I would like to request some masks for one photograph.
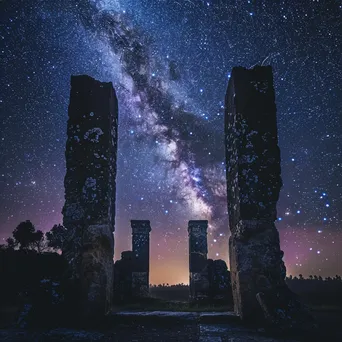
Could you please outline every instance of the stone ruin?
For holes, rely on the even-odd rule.
[[[230,275],[226,263],[222,260],[217,260],[207,259],[207,221],[189,221],[190,269],[190,299],[197,301],[203,299],[225,299],[229,297],[230,281]],[[115,302],[135,301],[149,296],[149,245],[150,221],[138,220],[131,220],[132,232],[132,241],[133,251],[124,251],[121,255],[121,259],[116,261],[114,267],[114,298]]]
[[[72,306],[82,317],[102,315],[111,310],[113,286],[113,268],[115,213],[116,178],[117,140],[118,114],[118,103],[115,91],[111,83],[103,83],[85,75],[71,77],[71,85],[70,102],[68,110],[69,119],[67,129],[66,155],[65,202],[63,209],[63,223],[68,233],[68,242],[63,250],[63,254],[69,264],[69,279],[75,289],[71,297],[74,302]]]
[[[279,327],[292,328],[300,326],[312,320],[300,303],[290,291],[285,283],[286,271],[282,258],[284,253],[280,250],[279,235],[274,223],[277,218],[276,206],[282,184],[280,162],[280,152],[278,143],[276,109],[272,70],[270,66],[262,67],[258,66],[251,69],[246,69],[242,67],[233,68],[229,82],[225,100],[225,141],[227,188],[229,223],[231,234],[229,241],[230,269],[235,312],[245,321],[256,321],[261,317],[266,317],[269,322]]]
[[[231,288],[230,273],[227,266],[226,261],[219,259],[215,260],[209,259],[207,260],[208,280],[209,284],[208,293],[208,298],[211,300],[230,300]]]
[[[221,299],[229,297],[230,281],[230,275],[226,263],[222,260],[217,260],[207,259],[208,248],[207,245],[207,235],[208,221],[204,220],[193,220],[188,222],[189,246],[189,273],[190,295],[190,301],[197,301],[205,299]]]
[[[132,289],[132,279],[133,265],[135,261],[135,257],[133,251],[125,251],[121,253],[121,259],[116,261],[114,265],[114,293],[113,297],[115,302],[126,302],[132,300],[134,296]]]
[[[150,236],[151,227],[150,226],[150,221],[146,220],[131,220],[132,234],[132,243],[133,251],[124,251],[121,255],[121,259],[116,261],[114,267],[114,295],[115,301],[120,301],[145,298],[149,296],[149,258]]]
[[[207,265],[207,255],[208,251],[207,242],[207,233],[208,221],[204,220],[193,220],[188,222],[189,246],[189,274],[190,296],[190,300],[199,299],[202,297],[207,297],[207,294],[209,286],[208,274]]]
[[[277,218],[276,206],[282,184],[280,172],[280,151],[278,145],[276,111],[272,67],[256,67],[249,70],[241,67],[233,68],[225,99],[225,139],[228,209],[231,234],[229,245],[231,280],[235,312],[245,321],[257,321],[261,316],[279,327],[288,328],[307,326],[313,327],[311,317],[285,283],[286,270],[282,258],[284,253],[280,250],[279,235],[274,223]],[[100,315],[109,311],[112,303],[115,206],[118,102],[112,84],[99,82],[88,76],[72,76],[71,81],[71,90],[69,110],[68,133],[66,149],[65,204],[63,210],[63,221],[68,233],[68,242],[63,252],[69,264],[70,275],[78,297],[75,304],[82,315]],[[207,259],[207,221],[188,221],[189,238],[190,295],[192,299],[207,297],[213,287],[217,267],[223,269],[218,262]],[[126,290],[147,297],[149,288],[149,234],[151,229],[149,221],[132,221],[133,252],[123,252],[120,269],[132,267],[132,272],[125,275],[123,284],[130,283]]]
[[[135,259],[133,266],[132,279],[132,290],[135,296],[140,297],[147,297],[149,294],[149,257],[150,233],[151,229],[150,225],[150,221],[146,220],[131,220],[132,234],[132,246],[133,252]]]

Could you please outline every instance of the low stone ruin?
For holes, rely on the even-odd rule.
[[[230,273],[228,269],[227,265],[225,261],[220,259],[216,260],[208,259],[207,261],[208,279],[209,283],[208,292],[208,298],[214,300],[226,300],[230,298],[231,289],[230,278]]]
[[[229,297],[230,283],[230,275],[226,263],[222,260],[217,260],[207,259],[208,248],[207,247],[207,233],[208,221],[204,220],[193,220],[188,222],[189,244],[189,251],[190,301],[198,301],[206,299],[221,299]]]
[[[114,302],[122,302],[131,300],[133,298],[132,283],[132,279],[133,265],[136,259],[134,255],[133,251],[125,251],[121,253],[121,259],[116,261],[114,265]]]
[[[149,296],[149,249],[150,245],[149,240],[149,236],[151,229],[149,220],[131,220],[132,234],[132,241],[133,251],[124,251],[121,255],[121,259],[116,261],[114,267],[114,299],[116,302],[121,301],[128,301],[141,299]]]

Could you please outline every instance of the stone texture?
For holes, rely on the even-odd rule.
[[[86,75],[71,77],[71,85],[70,102],[68,111],[69,117],[67,131],[66,155],[65,198],[65,204],[63,208],[63,223],[68,232],[68,240],[63,250],[63,254],[69,262],[69,275],[74,287],[74,304],[84,316],[94,316],[105,313],[110,310],[112,300],[113,282],[113,269],[115,206],[117,138],[118,112],[118,105],[115,91],[111,83],[101,83]]]
[[[264,313],[264,315],[271,327],[275,327],[285,332],[290,331],[301,331],[310,332],[315,331],[318,327],[310,312],[307,307],[302,304],[296,295],[294,295],[288,288],[284,287],[276,290],[270,291],[259,292],[256,297]]]
[[[209,285],[209,289],[208,293],[210,298],[215,300],[218,299],[226,299],[230,298],[231,287],[230,284],[230,274],[228,270],[227,264],[222,259],[216,260],[208,259],[207,264]]]
[[[150,233],[151,229],[150,225],[150,221],[146,220],[131,220],[132,234],[132,246],[133,252],[135,259],[133,264],[132,281],[132,292],[134,297],[145,297],[149,296],[149,257]]]
[[[282,184],[280,164],[280,151],[278,145],[276,109],[272,70],[270,66],[264,67],[257,66],[252,69],[247,69],[240,67],[233,68],[226,95],[225,106],[225,133],[227,188],[229,222],[231,233],[229,242],[230,268],[235,312],[244,320],[255,321],[263,317],[281,326],[281,320],[269,319],[271,315],[266,313],[275,312],[269,308],[269,302],[265,298],[273,297],[273,307],[290,306],[292,296],[286,286],[285,281],[286,270],[282,258],[284,253],[280,250],[279,235],[274,223],[277,218],[276,206]]]
[[[197,300],[207,296],[208,294],[209,286],[207,258],[208,249],[207,244],[207,233],[208,221],[204,220],[192,220],[188,222],[189,245],[189,262],[190,282],[189,280],[190,288],[190,300]]]

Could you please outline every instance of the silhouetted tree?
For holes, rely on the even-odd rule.
[[[46,243],[44,239],[44,233],[40,230],[38,230],[32,234],[34,235],[33,238],[32,245],[30,245],[36,249],[38,253],[41,253],[47,249]]]
[[[16,247],[16,243],[14,239],[10,237],[6,239],[7,244],[7,248],[9,249],[13,249],[12,250]]]
[[[67,230],[63,225],[59,224],[55,224],[52,229],[48,232],[46,233],[46,237],[48,242],[48,246],[50,247],[58,250],[62,250],[66,239]]]
[[[36,231],[34,226],[31,221],[27,220],[20,223],[15,229],[12,234],[14,238],[9,238],[5,241],[7,241],[7,248],[13,249],[18,245],[20,250],[35,250],[39,253],[41,253],[47,249],[47,246],[44,237],[44,233],[40,230]]]
[[[35,232],[35,228],[31,221],[30,220],[26,220],[26,221],[20,223],[15,229],[12,234],[16,244],[19,244],[19,248],[22,250],[24,249],[28,249],[35,240],[38,237],[34,234]]]

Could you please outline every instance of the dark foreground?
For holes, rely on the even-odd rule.
[[[242,325],[237,317],[232,313],[170,312],[163,311],[143,312],[122,311],[112,314],[101,327],[84,329],[78,329],[62,328],[46,330],[33,329],[35,330],[5,329],[0,330],[0,341],[68,341],[106,341],[135,342],[156,341],[161,342],[172,341],[245,342],[262,341],[266,342],[279,341],[342,341],[342,328],[340,331],[340,325],[342,321],[342,312],[326,312],[320,311],[314,313],[320,326],[318,331],[311,334],[301,335],[283,336],[267,333],[263,330]]]

